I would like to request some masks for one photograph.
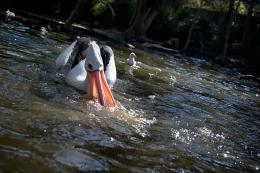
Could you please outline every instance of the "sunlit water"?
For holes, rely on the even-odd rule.
[[[250,82],[238,80],[239,76],[238,72],[210,64],[205,61],[189,57],[178,58],[148,53],[138,50],[134,50],[138,57],[137,67],[133,68],[126,67],[125,60],[130,53],[128,49],[99,39],[99,44],[110,44],[114,50],[118,74],[118,79],[113,89],[114,96],[119,106],[113,110],[103,108],[98,104],[84,99],[79,92],[65,84],[64,77],[69,66],[62,71],[55,71],[55,60],[57,56],[67,45],[73,41],[73,37],[53,32],[44,37],[39,35],[37,31],[20,23],[9,21],[0,23],[0,172],[21,172],[32,173],[97,171],[104,172],[218,172],[258,172],[260,168],[260,91],[258,85]]]

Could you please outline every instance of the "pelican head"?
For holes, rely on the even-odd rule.
[[[104,68],[103,61],[101,55],[100,48],[95,41],[92,41],[88,43],[88,47],[85,48],[87,49],[83,49],[79,50],[78,54],[84,58],[86,59],[85,64],[85,68],[87,72],[88,84],[88,89],[87,89],[89,97],[93,99],[97,99],[100,103],[101,105],[109,107],[113,107],[115,106],[115,102],[111,91],[107,83],[107,81],[104,72]]]
[[[81,53],[86,56],[86,70],[92,72],[96,71],[100,71],[104,69],[103,64],[102,58],[101,55],[100,48],[95,41],[91,41],[93,42],[90,42],[88,49],[87,49]]]

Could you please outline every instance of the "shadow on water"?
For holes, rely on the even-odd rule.
[[[98,104],[81,98],[78,92],[65,84],[64,77],[66,70],[59,72],[55,71],[55,59],[61,50],[69,44],[73,39],[59,33],[51,32],[45,37],[40,36],[37,31],[20,23],[9,21],[0,23],[0,148],[0,172],[79,172],[83,171],[98,172],[233,172],[241,171],[250,172],[257,172],[259,168],[260,146],[259,115],[260,109],[259,86],[243,81],[238,81],[239,74],[235,71],[218,67],[214,67],[205,61],[189,57],[177,58],[147,53],[140,50],[135,50],[138,62],[136,67],[127,67],[125,61],[130,52],[125,48],[110,43],[115,52],[118,75],[118,80],[112,90],[119,106],[114,110],[103,108]],[[98,40],[103,44],[107,42]]]

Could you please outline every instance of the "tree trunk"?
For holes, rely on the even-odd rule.
[[[252,17],[254,6],[254,0],[253,0],[247,5],[249,5],[248,7],[248,11],[246,19],[244,26],[244,30],[241,43],[242,47],[242,48],[246,48],[245,47],[247,44],[247,40],[249,33],[250,25]]]
[[[78,17],[81,13],[82,15],[82,13],[84,9],[83,6],[84,8],[84,0],[78,0],[76,5],[74,9],[72,11],[69,17],[65,22],[64,28],[70,30],[71,30],[72,25]]]
[[[137,0],[137,3],[135,12],[132,17],[130,21],[128,30],[125,32],[128,34],[137,37],[144,37],[147,31],[150,27],[152,23],[152,22],[157,15],[159,13],[151,7],[149,7],[149,0]]]
[[[190,43],[192,34],[195,26],[195,20],[192,20],[192,23],[190,29],[189,28],[187,39],[183,48],[184,51],[187,50],[188,47]]]
[[[225,33],[224,41],[223,56],[224,60],[226,57],[228,48],[228,44],[231,30],[233,20],[234,2],[236,0],[230,0],[229,3],[229,9],[227,17],[227,25]]]

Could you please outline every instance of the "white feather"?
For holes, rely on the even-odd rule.
[[[102,60],[101,54],[100,52],[100,48],[95,41],[92,41],[89,45],[88,49],[85,52],[87,58],[86,61],[87,64],[91,64],[92,65],[92,69],[90,70],[100,70],[100,67],[101,69],[103,63]]]
[[[81,90],[87,92],[87,84],[88,86],[87,73],[85,67],[85,61],[86,61],[85,59],[81,61],[74,67],[73,67],[67,75],[66,78],[66,82],[67,84],[76,88],[79,90]]]
[[[112,88],[115,82],[116,82],[117,76],[116,71],[116,67],[114,57],[114,56],[113,54],[110,58],[109,64],[108,64],[106,68],[105,75],[107,82],[110,88]]]
[[[56,68],[59,69],[64,67],[67,63],[70,57],[77,42],[78,41],[74,41],[73,43],[61,52],[61,53],[56,60]]]

